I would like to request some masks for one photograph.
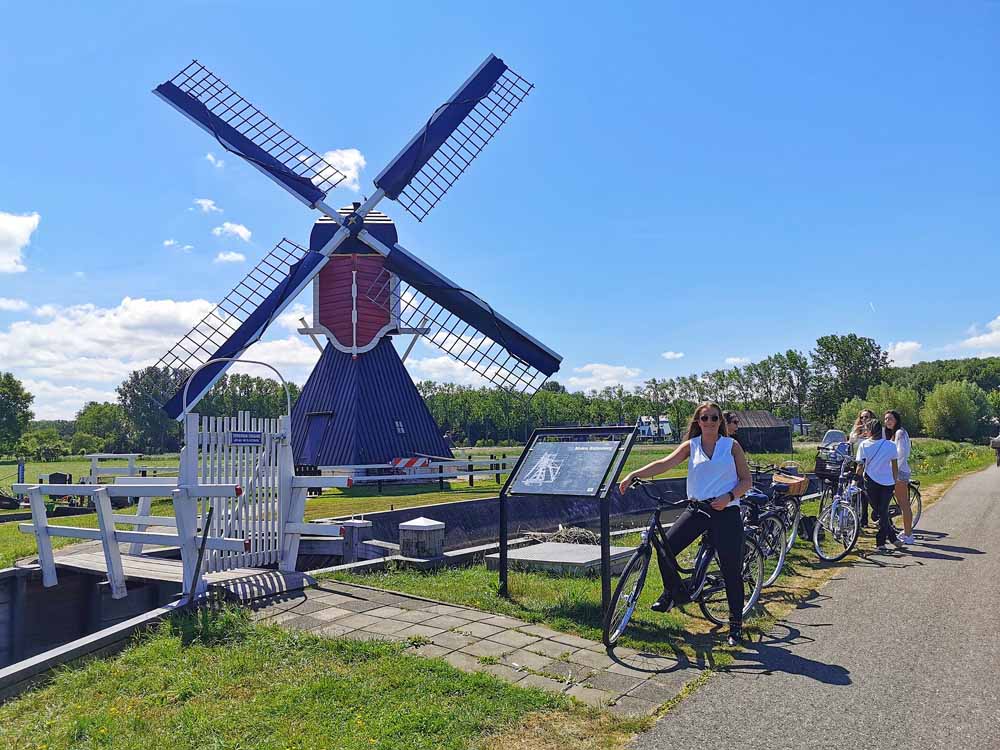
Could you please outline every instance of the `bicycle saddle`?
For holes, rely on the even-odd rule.
[[[768,503],[770,499],[765,493],[755,488],[751,488],[741,499],[741,501],[745,501],[752,504],[759,505],[763,505]]]

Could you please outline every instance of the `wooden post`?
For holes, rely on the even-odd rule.
[[[441,476],[438,481],[439,487],[439,491],[444,491],[444,483],[443,476]],[[438,470],[439,475],[443,475],[443,464],[440,464]],[[997,454],[1000,455],[1000,452]]]
[[[182,594],[190,598],[199,590],[201,581],[196,579],[195,570],[198,552],[197,537],[197,513],[196,500],[190,497],[186,488],[180,487],[172,492],[173,503],[181,552],[183,573]]]
[[[468,478],[469,486],[474,488],[473,464],[470,462],[468,465],[468,471],[469,473]],[[469,457],[471,462],[471,456]]]
[[[58,583],[54,560],[51,538],[48,532],[48,524],[44,500],[39,486],[35,486],[29,489],[29,499],[38,550],[39,560],[43,577],[43,586],[48,587],[54,586]]]
[[[152,498],[143,496],[138,498],[136,516],[146,516],[150,515]],[[129,551],[129,555],[141,555],[143,546],[142,542],[134,542],[130,544]],[[133,528],[137,531],[144,531],[148,528],[146,524],[135,524]]]
[[[99,528],[101,532],[103,550],[108,572],[108,579],[111,589],[113,599],[121,599],[127,595],[124,573],[116,533],[113,517],[113,511],[107,489],[101,486],[92,496],[97,513]]]
[[[499,485],[501,481],[500,466],[500,462],[495,462],[490,467],[496,470],[495,478],[495,482]],[[497,458],[495,455],[491,455],[491,460],[495,460]]]

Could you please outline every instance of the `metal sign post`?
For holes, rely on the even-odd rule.
[[[606,610],[611,596],[610,525],[610,495],[636,438],[636,426],[613,426],[605,427],[550,428],[534,430],[499,494],[499,594],[509,598],[508,552],[509,534],[509,498],[521,496],[555,496],[597,499],[599,506],[602,590],[602,610]]]

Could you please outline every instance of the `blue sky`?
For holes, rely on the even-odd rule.
[[[365,160],[358,193],[340,187],[328,199],[340,205],[371,191],[371,179],[491,50],[537,86],[522,108],[422,225],[389,200],[379,206],[397,221],[402,243],[563,355],[559,380],[581,388],[703,371],[793,347],[808,350],[819,334],[856,332],[895,347],[898,361],[1000,352],[1000,273],[999,2],[935,3],[746,4],[634,3],[612,14],[607,3],[437,3],[432,14],[408,4],[359,5],[177,2],[144,6],[4,3],[0,50],[0,144],[0,369],[14,371],[36,394],[37,415],[70,417],[86,399],[108,397],[130,367],[153,362],[205,309],[218,300],[283,236],[305,244],[314,215],[149,93],[195,56],[316,151],[358,149]],[[298,381],[306,376],[315,350],[285,323],[271,332],[265,354]],[[414,356],[414,375],[445,377],[453,372],[428,349]]]

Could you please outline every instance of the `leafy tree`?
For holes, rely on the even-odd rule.
[[[109,402],[89,402],[76,414],[76,431],[74,435],[82,433],[89,436],[98,438],[102,445],[99,449],[87,450],[93,452],[100,450],[111,452],[127,452],[129,446],[128,425],[124,410],[120,405]],[[74,446],[71,451],[75,454],[79,452]]]
[[[161,405],[167,403],[184,383],[184,376],[179,372],[151,366],[131,373],[117,389],[118,400],[137,451],[147,453],[158,453],[177,452],[181,443],[181,429],[179,423],[166,415]]]
[[[241,374],[223,375],[197,405],[197,412],[202,415],[219,417],[234,416],[242,411],[250,412],[252,416],[260,418],[278,418],[288,410],[285,390],[281,383],[274,379]],[[289,393],[293,406],[301,390],[295,383],[288,383]]]
[[[838,411],[833,423],[836,428],[842,430],[846,433],[850,434],[859,413],[863,408],[868,408],[865,401],[858,397],[853,397],[842,404]]]
[[[12,374],[3,372],[0,376],[0,454],[8,453],[12,450],[27,428],[33,414],[30,408],[34,398]]]
[[[28,423],[27,430],[32,431],[50,428],[55,429],[64,441],[69,441],[76,431],[76,425],[75,420],[32,420]]]
[[[40,461],[53,461],[66,454],[68,450],[66,443],[61,439],[57,431],[51,427],[46,429],[24,432],[14,449],[16,455],[20,458],[30,459]]]
[[[804,421],[804,411],[807,405],[812,378],[812,374],[808,358],[801,352],[790,349],[783,355],[775,355],[779,372],[779,377],[782,383],[780,390],[781,398],[789,407],[790,411],[802,421]]]
[[[103,452],[107,450],[105,441],[98,437],[92,434],[84,432],[78,432],[73,435],[69,447],[69,452],[75,455],[80,455]]]
[[[865,399],[865,405],[875,413],[880,420],[889,409],[899,412],[904,426],[911,435],[920,434],[920,397],[916,390],[902,386],[894,386],[887,383],[881,383],[870,388]]]
[[[968,381],[949,381],[938,385],[928,394],[921,412],[921,419],[928,433],[935,437],[957,440],[977,438],[988,431],[988,420],[991,415],[990,406],[985,392],[978,386]]]
[[[872,339],[849,334],[823,336],[817,339],[816,347],[811,354],[812,385],[810,394],[811,410],[816,416],[828,421],[835,417],[841,404],[852,397],[864,397],[870,387],[882,381],[886,375],[889,362],[888,354]]]

